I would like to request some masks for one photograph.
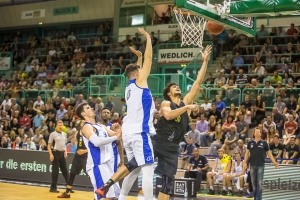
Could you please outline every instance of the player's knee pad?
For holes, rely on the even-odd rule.
[[[173,181],[175,181],[171,178],[165,175],[162,175],[162,189],[159,191],[164,194],[170,195],[172,194],[173,186]]]
[[[135,158],[132,158],[129,162],[125,164],[126,168],[131,172],[138,167],[138,163],[137,163]]]

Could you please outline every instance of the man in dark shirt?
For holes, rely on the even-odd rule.
[[[256,128],[254,134],[254,139],[248,142],[247,149],[244,159],[244,165],[247,165],[247,161],[249,157],[249,154],[251,154],[251,158],[256,158],[254,159],[250,159],[250,172],[253,189],[253,192],[254,200],[262,200],[263,179],[266,153],[272,162],[275,166],[275,168],[278,168],[279,166],[272,154],[266,141],[261,139],[261,130],[258,128]]]
[[[284,158],[287,159],[292,159],[290,160],[284,160],[283,159],[282,164],[296,164],[298,160],[299,156],[299,146],[295,144],[295,136],[291,136],[289,145],[285,147],[285,153]]]
[[[296,110],[297,106],[297,104],[295,100],[295,97],[292,93],[290,96],[290,102],[286,104],[286,108],[285,108],[283,113],[289,112],[289,113]]]
[[[203,156],[199,154],[198,148],[194,148],[192,153],[193,157],[190,158],[189,165],[187,170],[184,175],[184,178],[196,178],[197,180],[196,186],[197,190],[198,191],[200,192],[201,181],[206,179],[207,177],[207,171],[209,167],[208,161],[207,161],[206,157]]]
[[[282,132],[284,125],[284,116],[278,112],[278,111],[277,107],[274,107],[272,111],[272,119],[274,120],[272,120],[276,125],[276,130],[278,130],[279,137],[282,138]]]
[[[222,120],[221,115],[221,113],[216,109],[216,105],[214,104],[212,104],[212,109],[209,113],[208,115],[208,119],[211,117],[209,116],[213,116],[211,115],[215,116],[217,124],[221,124],[221,118]]]
[[[242,102],[240,106],[244,106],[246,110],[248,110],[252,112],[253,114],[254,111],[252,103],[250,101],[249,95],[245,95],[244,102]]]
[[[276,134],[273,138],[273,143],[270,144],[270,151],[271,151],[273,156],[277,161],[278,162],[280,163],[281,162],[284,148],[283,144],[279,143],[279,136],[277,135]]]

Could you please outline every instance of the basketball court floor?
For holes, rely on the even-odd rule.
[[[37,184],[20,182],[6,181],[0,180],[0,200],[39,200],[43,199],[44,200],[57,200],[57,195],[60,193],[49,193],[49,185],[43,185],[37,186]],[[71,194],[71,200],[93,200],[93,191],[89,188],[78,188],[74,188],[75,193]],[[225,199],[232,200],[237,200],[248,199],[241,197],[224,197],[217,195],[213,196],[205,195],[201,195],[193,198],[188,198],[190,200],[227,200]],[[138,195],[138,193],[131,193],[126,200],[144,200],[143,195]],[[170,200],[182,200],[187,198],[180,198],[175,197]],[[57,189],[61,192],[65,191],[64,187],[60,187]]]

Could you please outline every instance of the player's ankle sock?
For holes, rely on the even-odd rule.
[[[222,187],[224,188],[222,189],[226,191],[226,187]]]
[[[115,183],[112,179],[109,179],[106,184],[107,185],[110,187]]]
[[[250,194],[251,193],[249,189],[247,189],[247,193]]]
[[[209,187],[211,188],[209,189],[214,190],[214,187],[212,186]]]
[[[232,187],[228,187],[228,190],[232,190]]]
[[[66,193],[70,193],[72,189],[73,188],[66,188]]]

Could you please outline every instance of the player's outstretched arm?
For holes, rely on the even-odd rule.
[[[186,105],[190,104],[194,102],[200,90],[202,82],[203,82],[204,77],[206,73],[208,61],[210,56],[212,47],[209,45],[207,46],[206,47],[204,52],[201,52],[200,50],[201,55],[202,53],[203,63],[201,68],[198,72],[197,78],[196,79],[194,83],[191,88],[190,92],[185,96],[183,100]]]
[[[140,69],[139,76],[137,80],[137,82],[138,86],[143,87],[148,87],[147,80],[148,77],[150,73],[152,64],[152,47],[151,38],[149,34],[142,28],[138,28],[139,32],[145,36],[147,41],[146,43],[146,47],[144,57],[144,61],[142,65],[142,68]]]
[[[132,52],[138,57],[137,63],[138,67],[139,65],[141,70],[142,68],[142,53],[138,50],[133,49],[135,48],[129,47]]]
[[[89,125],[84,125],[82,129],[82,132],[87,139],[93,144],[98,147],[104,145],[108,144],[118,139],[118,136],[114,136],[105,138],[100,138],[95,134],[94,129],[93,127]]]
[[[168,101],[163,101],[161,105],[161,110],[160,108],[161,113],[167,120],[171,120],[176,118],[188,110],[192,110],[196,108],[198,106],[194,104],[190,105],[186,105],[183,107],[173,110],[172,110],[170,106],[170,102]]]

